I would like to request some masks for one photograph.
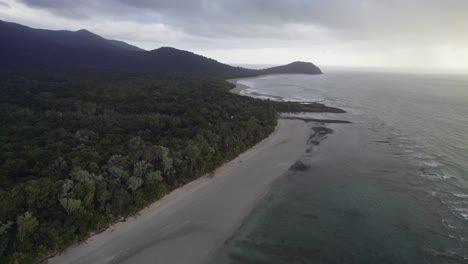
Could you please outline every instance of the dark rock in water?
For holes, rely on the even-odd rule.
[[[311,144],[316,146],[320,144],[320,141],[315,140],[311,140],[310,143]]]
[[[376,141],[373,142],[380,143],[390,144],[391,142],[387,140],[388,141],[383,140],[380,140]]]
[[[300,161],[297,161],[296,163],[292,165],[289,169],[291,171],[305,171],[309,169],[311,167],[307,165]]]
[[[329,128],[325,127],[313,127],[312,130],[316,133],[320,135],[325,135],[334,133],[333,132],[333,130]]]
[[[315,132],[312,134],[311,134],[308,140],[307,145],[308,143],[308,148],[306,149],[306,153],[310,153],[311,152],[313,147],[316,146],[318,146],[322,141],[326,139],[328,134],[332,134],[333,132],[333,130],[326,127],[314,127],[311,129]]]

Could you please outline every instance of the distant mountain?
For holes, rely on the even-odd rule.
[[[320,74],[323,72],[317,66],[311,63],[307,62],[292,62],[294,63],[287,64],[287,65],[274,67],[263,70],[261,70],[267,74],[273,74],[271,73],[278,74]]]
[[[190,73],[212,75],[227,75],[242,76],[255,74],[253,70],[238,67],[234,67],[194,53],[169,47],[163,47],[158,49],[147,52],[145,59],[146,65],[153,70],[160,72],[175,72]]]
[[[106,39],[87,30],[71,31],[59,31],[35,29],[14,23],[0,21],[0,34],[2,41],[0,41],[0,70],[79,70],[149,72],[154,73],[180,73],[224,76],[229,77],[251,76],[263,74],[291,73],[320,74],[320,69],[311,63],[297,62],[287,65],[261,70],[254,70],[231,66],[190,52],[167,47],[160,48],[152,51],[147,51],[120,41]]]
[[[99,48],[120,49],[138,51],[143,51],[143,50],[135,46],[130,45],[124,42],[120,41],[106,39],[84,29],[75,32],[63,30],[58,31],[39,29],[35,29],[18,24],[9,22],[0,21],[0,31],[4,44],[11,44],[15,42],[12,41],[22,41],[15,43],[24,45],[24,41],[37,41],[41,43],[47,43],[51,45],[59,45],[68,46],[74,48],[78,47],[89,48]],[[35,43],[27,43],[33,45]]]

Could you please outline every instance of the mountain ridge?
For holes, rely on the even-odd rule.
[[[248,69],[240,67],[235,67],[195,53],[170,47],[163,47],[148,51],[126,43],[122,41],[107,39],[85,29],[81,29],[77,31],[36,29],[18,24],[0,20],[0,34],[4,40],[0,44],[0,69],[21,71],[35,69],[58,70],[65,71],[74,70],[143,72],[154,73],[180,73],[198,75],[210,75],[226,77],[238,77],[271,74],[293,73],[310,74],[322,74],[321,70],[312,63],[296,62],[286,65],[259,70]]]

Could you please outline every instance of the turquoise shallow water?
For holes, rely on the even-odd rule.
[[[275,183],[270,193],[216,257],[213,263],[465,263],[468,257],[468,76],[415,75],[372,73],[335,72],[318,76],[294,75],[268,76],[240,81],[251,87],[243,94],[259,97],[279,97],[285,100],[306,101],[322,101],[329,105],[345,108],[349,113],[340,115],[324,114],[311,116],[316,118],[329,117],[350,120],[353,124],[327,126],[335,131],[318,145],[310,144],[312,150],[304,155],[301,160],[309,169],[302,171],[291,171]]]

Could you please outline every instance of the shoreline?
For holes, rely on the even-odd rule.
[[[277,109],[279,115],[279,119],[300,120],[307,122],[311,122],[325,124],[335,123],[348,124],[353,122],[339,119],[325,119],[305,117],[295,117],[284,115],[290,113],[347,113],[343,109],[334,107],[330,107],[324,104],[315,102],[310,102],[306,104],[306,106],[299,109]],[[238,78],[225,80],[228,82],[236,86],[228,92],[241,96],[245,96],[255,98],[260,100],[264,100],[253,96],[245,95],[241,93],[244,90],[252,88],[237,81],[244,79],[256,78],[258,77],[250,77],[246,78]],[[294,103],[296,102],[280,101],[279,103]],[[274,95],[269,97],[275,97]],[[274,101],[278,103],[278,101],[272,100]]]
[[[92,236],[83,243],[70,247],[63,253],[49,259],[49,263],[160,263],[206,263],[241,224],[268,191],[272,182],[286,173],[289,168],[305,153],[307,140],[312,132],[308,123],[298,120],[286,120],[280,119],[275,130],[270,136],[236,158],[217,169],[213,175],[204,176],[175,190],[138,213],[136,217],[131,217],[112,226],[103,232]]]
[[[243,79],[247,79],[245,78],[234,78],[236,79],[231,79],[225,80],[228,82],[236,86],[228,92],[233,93],[238,95],[242,95],[241,92],[242,91],[250,88],[252,87],[238,83],[238,80]],[[254,78],[256,78],[255,76]]]

